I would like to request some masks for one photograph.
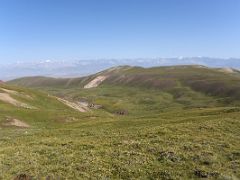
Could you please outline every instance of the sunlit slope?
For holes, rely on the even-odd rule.
[[[55,97],[51,96],[46,93],[40,92],[36,90],[30,90],[23,88],[1,84],[0,87],[0,128],[18,127],[22,127],[20,123],[25,123],[26,126],[30,128],[36,128],[42,126],[49,126],[59,124],[60,122],[64,122],[73,118],[77,116],[81,118],[81,113],[73,109],[60,101]]]
[[[44,77],[32,77],[22,78],[10,81],[8,83],[22,86],[44,88],[64,88],[83,87],[93,80],[99,76],[104,77],[104,81],[99,84],[120,85],[125,85],[135,87],[154,88],[162,90],[166,90],[173,89],[180,86],[184,86],[192,88],[193,90],[208,94],[208,95],[230,97],[240,99],[240,85],[239,81],[240,79],[240,75],[239,71],[233,69],[225,68],[219,69],[209,68],[202,66],[195,66],[177,66],[161,67],[147,68],[135,67],[123,66],[109,69],[93,75],[87,77],[79,78],[75,78],[59,79]]]
[[[0,162],[0,179],[11,179],[22,176],[35,178],[70,179],[197,179],[201,178],[216,179],[240,179],[240,146],[239,142],[240,132],[239,81],[239,71],[227,69],[212,69],[201,66],[180,66],[149,68],[131,67],[126,66],[109,69],[88,77],[74,79],[60,80],[44,78],[45,84],[34,78],[15,80],[9,83],[17,83],[35,88],[31,90],[6,86],[0,93],[9,93],[13,90],[28,95],[31,99],[10,94],[9,96],[22,103],[11,102],[1,101]],[[21,121],[11,121],[24,126],[20,128],[5,126],[9,121],[9,116]],[[88,105],[88,112],[79,112],[72,108],[81,103]],[[46,93],[40,92],[36,88],[46,91]]]
[[[84,79],[82,78],[54,78],[48,77],[36,76],[34,77],[25,77],[13,80],[8,82],[10,84],[11,84],[28,87],[36,87],[34,88],[41,87],[55,87],[55,88],[59,87],[63,88],[65,87],[80,86],[83,82]]]
[[[215,98],[187,89],[181,92],[179,96],[174,97],[170,92],[152,89],[102,84],[98,87],[88,89],[78,88],[59,90],[54,92],[74,102],[82,100],[102,105],[102,109],[92,109],[93,114],[78,113],[74,114],[58,106],[58,110],[49,105],[49,110],[39,112],[33,119],[24,122],[36,128],[26,128],[22,131],[18,129],[2,128],[0,132],[0,159],[0,179],[12,179],[18,175],[37,178],[68,179],[197,179],[201,178],[218,179],[240,179],[239,167],[240,157],[239,153],[240,121],[240,108],[236,106],[223,104]],[[55,121],[47,126],[45,122],[34,124],[42,118]],[[41,115],[46,113],[53,108],[50,116]],[[62,116],[61,120],[68,119],[68,121],[54,122]],[[119,114],[120,110],[128,113]]]
[[[234,99],[240,99],[240,72],[236,71],[229,72],[222,69],[213,69],[201,66],[173,66],[169,67],[160,67],[144,69],[142,68],[132,68],[115,73],[110,76],[103,84],[118,85],[123,85],[135,87],[152,88],[160,90],[164,90],[168,91],[170,90],[174,90],[179,87],[185,87],[190,88],[195,91],[200,92],[212,96],[224,97],[228,97],[233,100]]]

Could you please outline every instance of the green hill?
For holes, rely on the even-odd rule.
[[[0,128],[14,127],[16,125],[11,125],[11,120],[18,120],[23,122],[27,124],[32,129],[42,127],[48,127],[52,126],[54,127],[59,124],[58,121],[66,119],[69,117],[69,114],[79,117],[80,113],[68,106],[62,102],[57,98],[46,93],[34,90],[31,90],[14,86],[10,86],[5,84],[0,84]]]
[[[197,66],[192,65],[190,66],[177,66],[161,67],[147,68],[135,67],[123,66],[112,68],[90,76],[79,78],[65,78],[60,79],[44,77],[30,77],[17,79],[7,82],[11,84],[28,87],[43,88],[58,88],[62,89],[79,88],[83,88],[87,84],[99,76],[105,76],[106,78],[100,85],[126,86],[133,87],[150,88],[167,91],[172,91],[172,93],[179,93],[177,88],[182,87],[191,88],[192,90],[212,96],[224,97],[230,100],[240,100],[240,72],[236,70],[232,69],[221,68],[219,69],[209,68],[202,66]]]
[[[30,108],[18,107],[0,100],[1,123],[0,142],[0,179],[11,179],[17,176],[23,177],[62,179],[197,179],[201,178],[216,179],[240,179],[240,146],[239,142],[240,132],[240,110],[239,101],[240,76],[238,71],[227,69],[213,69],[201,66],[180,66],[149,68],[123,66],[109,69],[88,77],[68,79],[59,79],[39,77],[17,79],[10,82],[11,86],[2,84],[3,88],[20,92],[21,95],[10,95],[17,100],[32,107]],[[30,126],[23,128],[5,125],[9,120],[9,116],[26,123]],[[86,106],[85,112],[77,111],[76,105]],[[12,86],[13,84],[35,88],[30,90],[23,88]],[[33,98],[28,100],[26,95]],[[1,89],[2,94],[7,92]]]
[[[8,82],[10,84],[19,85],[17,86],[32,87],[60,87],[64,88],[65,87],[78,86],[82,84],[83,78],[55,78],[39,76],[35,76],[37,77],[25,77],[13,80]]]

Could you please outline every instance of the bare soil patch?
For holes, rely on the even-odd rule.
[[[74,109],[81,112],[85,112],[89,111],[89,108],[84,105],[80,104],[82,103],[77,103],[71,102],[61,98],[56,97],[57,99],[66,105],[72,108],[73,109]]]
[[[9,117],[7,117],[6,121],[1,125],[6,126],[12,126],[24,128],[29,128],[30,126],[26,123],[17,119]]]
[[[28,99],[34,99],[32,97],[26,94],[21,93],[16,91],[3,88],[0,88],[0,90],[1,90],[9,94],[14,95],[20,96]]]
[[[84,88],[87,88],[85,89],[90,88],[98,87],[103,81],[107,79],[108,76],[99,76],[97,77],[84,86]]]
[[[13,105],[19,107],[21,107],[29,109],[34,109],[36,108],[25,103],[20,102],[9,95],[10,94],[4,93],[0,93],[0,101],[2,101]]]
[[[227,73],[234,73],[234,70],[231,68],[220,68],[219,71]]]

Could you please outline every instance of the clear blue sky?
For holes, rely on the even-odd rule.
[[[124,58],[147,57],[201,56],[222,57],[240,57],[240,0],[0,0],[0,62],[33,61],[50,59],[51,60],[66,60],[100,58]]]

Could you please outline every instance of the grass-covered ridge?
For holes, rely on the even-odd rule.
[[[37,109],[20,109],[0,101],[1,113],[5,113],[3,117],[11,115],[22,120],[26,117],[26,122],[30,124],[30,128],[1,127],[0,136],[0,179],[11,179],[17,175],[22,174],[36,178],[45,177],[68,179],[197,179],[201,178],[218,179],[240,179],[240,118],[240,111],[238,93],[239,74],[219,71],[218,69],[211,69],[203,67],[182,66],[180,67],[167,67],[146,69],[126,67],[108,70],[92,76],[80,86],[63,86],[41,87],[45,92],[18,88],[28,94],[35,97],[34,103],[30,101],[23,101],[39,108]],[[89,112],[83,113],[71,109],[55,99],[52,95],[64,98],[73,102],[87,102],[91,104],[101,105],[100,109],[92,108]],[[96,88],[84,89],[83,86],[96,76],[106,74],[110,77]],[[220,82],[224,84],[222,91],[217,91],[218,87],[214,82]],[[204,81],[209,83],[201,89],[195,85],[202,85]],[[228,94],[229,89],[234,93]],[[118,112],[127,112],[122,114]]]
[[[189,66],[179,66],[159,67],[147,68],[124,66],[117,67],[106,70],[93,75],[80,78],[62,78],[34,77],[30,77],[17,79],[7,82],[10,84],[18,85],[22,86],[40,88],[68,88],[81,88],[96,77],[102,75],[109,77],[101,84],[118,85],[124,85],[134,87],[150,88],[154,88],[160,90],[167,90],[177,88],[179,85],[187,87],[205,94],[213,96],[228,97],[232,100],[240,100],[240,82],[239,84],[240,76],[240,72],[236,70],[232,69],[220,68],[209,68],[204,66],[194,65]]]

